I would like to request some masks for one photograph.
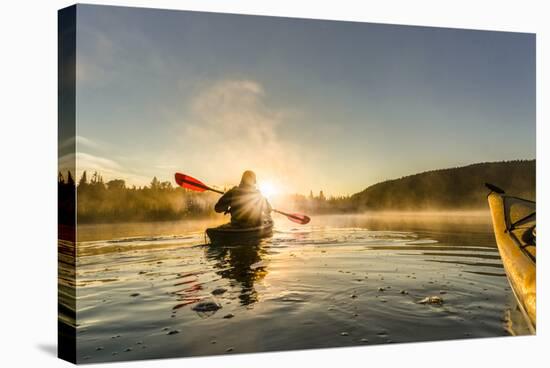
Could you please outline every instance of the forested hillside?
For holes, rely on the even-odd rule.
[[[485,181],[491,183],[503,189],[509,194],[520,197],[535,200],[536,176],[536,160],[518,160],[516,161],[482,163],[461,167],[429,171],[388,181],[377,183],[350,197],[350,207],[357,211],[366,210],[409,210],[482,208],[486,206],[486,195],[488,191],[484,186]]]

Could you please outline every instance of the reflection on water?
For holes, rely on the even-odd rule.
[[[213,246],[207,247],[205,251],[208,259],[212,262],[212,266],[216,273],[229,281],[234,287],[237,283],[240,288],[239,300],[241,305],[248,306],[258,301],[258,294],[254,287],[255,282],[261,281],[267,275],[267,268],[263,261],[263,257],[266,252],[263,248],[260,241],[249,240],[245,244],[224,246],[219,244]]]
[[[524,334],[524,324],[515,311],[516,306],[504,273],[487,213],[474,216],[321,216],[302,228],[279,220],[273,237],[252,244],[222,245],[205,245],[203,230],[207,224],[185,224],[178,233],[176,224],[84,226],[79,236],[76,281],[78,314],[78,358],[84,362],[137,359],[312,348]],[[418,302],[433,295],[443,299],[441,304],[424,304]],[[59,284],[68,285],[62,276]]]

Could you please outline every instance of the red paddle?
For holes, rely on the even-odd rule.
[[[224,194],[224,192],[210,187],[197,179],[187,175],[179,173],[175,173],[175,179],[176,183],[180,186],[187,189],[199,192],[210,191],[215,192],[220,194]],[[291,213],[287,213],[274,209],[272,211],[280,214],[286,216],[289,220],[294,222],[300,224],[304,225],[310,222],[311,218],[303,214]]]
[[[289,220],[294,222],[300,224],[304,225],[310,222],[311,218],[306,215],[294,213],[291,214],[287,213],[274,209],[272,209],[272,211],[280,214],[286,216]]]
[[[224,194],[224,192],[210,187],[198,180],[185,174],[177,173],[175,175],[175,180],[178,185],[184,188],[199,192],[212,191],[220,194]]]

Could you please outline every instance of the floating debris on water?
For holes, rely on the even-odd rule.
[[[129,352],[133,350],[131,347],[129,347],[124,350],[125,352]]]
[[[430,297],[425,297],[425,298],[417,302],[417,303],[422,304],[433,304],[440,305],[444,302],[442,298],[438,296],[428,296]]]
[[[224,294],[227,290],[226,288],[221,287],[219,288],[214,289],[211,293],[213,295],[220,295]]]
[[[408,291],[404,290],[401,290],[400,293],[403,294],[408,294]]]
[[[298,293],[292,292],[290,293],[285,293],[280,297],[280,301],[285,302],[296,302],[298,303],[305,302],[305,300],[302,293]]]
[[[223,316],[224,319],[229,319],[234,317],[234,314],[230,313]]]
[[[349,333],[347,332],[341,332],[340,335],[343,336],[349,336]]]
[[[219,304],[211,301],[206,301],[208,302],[201,302],[191,308],[195,311],[200,312],[211,312],[216,311],[222,308],[223,307]]]
[[[226,349],[226,352],[231,352],[235,349],[232,347],[230,347]]]
[[[168,332],[167,335],[172,335],[177,334],[181,331],[177,330],[172,330]]]
[[[94,350],[99,351],[104,350],[104,347],[100,347],[102,346],[98,347]]]
[[[385,288],[384,287],[380,287],[379,286],[378,291],[381,292],[385,291]]]
[[[263,268],[267,265],[265,261],[260,261],[255,263],[251,265],[250,264],[250,269],[254,270],[259,268]]]
[[[367,343],[370,341],[368,339],[364,338],[363,338],[359,341],[363,343]]]
[[[136,297],[140,295],[140,293],[134,293],[129,296],[133,297]]]

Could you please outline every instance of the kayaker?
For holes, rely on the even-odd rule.
[[[272,208],[267,200],[256,187],[256,174],[252,171],[248,170],[243,173],[239,186],[234,187],[224,194],[215,205],[215,211],[219,213],[231,213],[231,223],[236,226],[243,227],[258,226],[267,221],[271,221],[271,214]]]

